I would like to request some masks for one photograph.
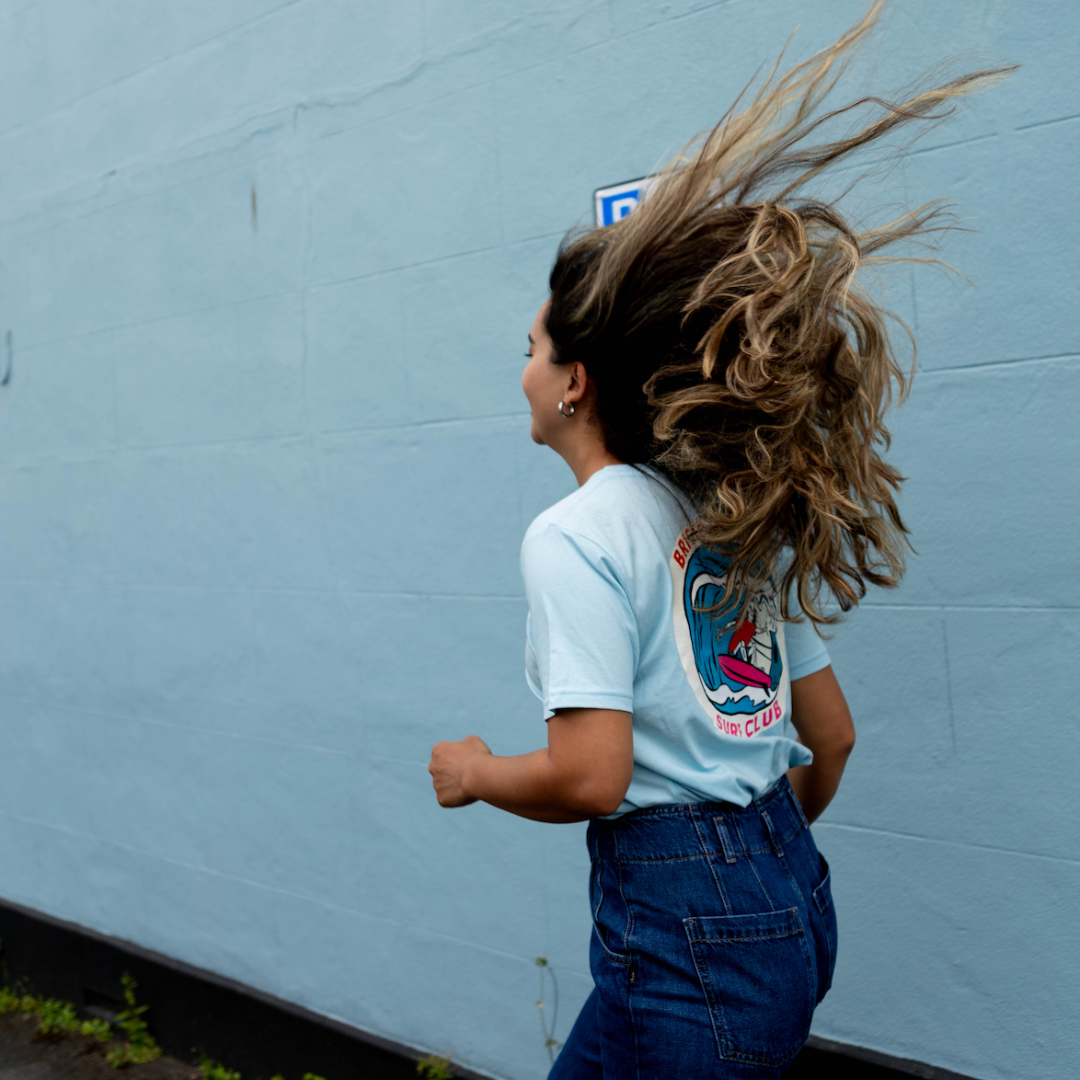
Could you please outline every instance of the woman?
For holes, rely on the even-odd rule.
[[[920,208],[881,228],[857,233],[834,206],[806,198],[804,188],[824,167],[913,121],[938,121],[961,95],[984,86],[1003,71],[967,74],[890,103],[871,99],[817,118],[816,109],[877,19],[878,5],[836,44],[765,84],[741,113],[732,113],[659,175],[636,211],[614,225],[565,238],[550,276],[550,296],[533,323],[522,385],[532,411],[532,439],[560,453],[575,474],[579,489],[534,520],[522,545],[522,565],[528,602],[527,675],[548,719],[548,746],[531,754],[497,758],[477,736],[435,746],[430,769],[440,805],[454,807],[480,800],[535,821],[590,821],[593,990],[550,1074],[556,1079],[775,1078],[805,1042],[813,1009],[829,988],[838,941],[828,873],[808,828],[832,800],[856,738],[852,720],[817,629],[859,601],[869,584],[896,586],[903,571],[906,533],[894,499],[902,477],[878,453],[889,441],[883,418],[893,389],[906,390],[885,331],[886,314],[854,285],[855,274],[886,245],[942,228],[938,206]],[[860,106],[872,114],[854,134],[807,148],[806,137]]]

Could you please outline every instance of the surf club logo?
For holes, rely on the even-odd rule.
[[[669,563],[674,582],[673,617],[676,639],[684,669],[696,696],[720,732],[739,737],[755,737],[781,720],[787,695],[788,679],[784,664],[783,629],[775,587],[771,580],[752,598],[744,616],[740,616],[744,593],[729,577],[730,558],[701,546],[693,539],[694,527],[687,527],[677,541]]]

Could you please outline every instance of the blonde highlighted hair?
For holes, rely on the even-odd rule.
[[[816,624],[831,623],[830,600],[846,612],[865,595],[867,585],[896,586],[903,574],[908,534],[895,501],[903,477],[882,457],[890,442],[883,416],[895,396],[904,397],[908,382],[889,341],[886,312],[855,282],[860,270],[874,262],[903,260],[881,252],[897,242],[928,238],[950,226],[946,208],[938,199],[883,225],[859,232],[832,202],[811,199],[807,188],[826,168],[901,130],[916,135],[954,112],[959,99],[1004,77],[1012,68],[980,70],[945,79],[929,78],[895,102],[872,96],[824,113],[819,108],[881,16],[881,1],[834,44],[781,74],[778,60],[741,112],[737,101],[712,130],[694,140],[656,176],[637,210],[611,226],[567,234],[550,275],[551,301],[546,322],[557,363],[582,362],[598,390],[595,417],[609,451],[624,462],[655,465],[694,499],[701,541],[732,556],[732,579],[744,582],[747,598],[766,577],[777,575],[784,617],[793,590],[804,613]],[[832,141],[809,142],[824,124],[864,114],[856,130]]]

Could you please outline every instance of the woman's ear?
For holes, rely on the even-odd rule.
[[[584,366],[580,361],[575,361],[570,366],[570,382],[563,400],[572,403],[580,402],[585,393],[588,376]]]

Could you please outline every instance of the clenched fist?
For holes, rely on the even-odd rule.
[[[433,748],[429,769],[439,804],[444,807],[461,807],[477,801],[476,797],[467,796],[462,786],[462,775],[466,760],[478,754],[491,755],[490,749],[479,736],[471,735],[462,740],[454,742],[440,742]]]

